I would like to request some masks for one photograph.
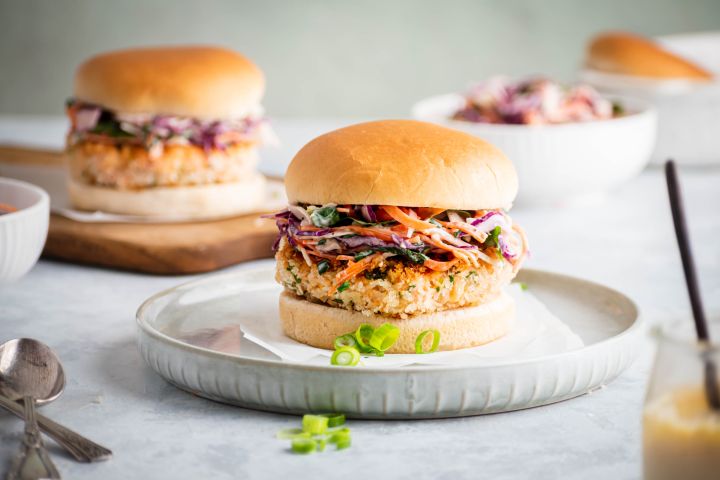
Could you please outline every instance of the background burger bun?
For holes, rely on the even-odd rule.
[[[158,187],[135,190],[130,190],[90,185],[71,178],[68,182],[68,188],[71,204],[76,208],[83,210],[151,217],[182,217],[186,219],[209,219],[244,214],[256,211],[266,201],[266,180],[260,173],[245,177],[243,181],[192,186],[170,187]]]
[[[286,291],[280,295],[279,308],[282,327],[285,334],[296,341],[312,346],[330,350],[334,349],[334,341],[336,337],[355,331],[364,322],[376,327],[384,323],[392,323],[400,329],[400,337],[388,353],[415,353],[415,341],[418,335],[424,331],[435,329],[440,332],[440,350],[456,350],[489,343],[505,335],[515,314],[515,306],[512,297],[503,292],[494,300],[481,305],[413,316],[406,319],[399,319],[376,315],[367,316],[361,313],[310,302]]]
[[[705,81],[713,78],[712,73],[689,61],[665,49],[659,44],[649,39],[626,32],[607,32],[597,36],[592,40],[587,49],[586,66],[596,71],[635,76],[658,78],[679,78]]]
[[[291,204],[304,203],[319,205],[327,203],[389,205],[473,210],[480,209],[509,208],[517,193],[518,187],[517,175],[512,164],[499,149],[474,136],[434,124],[409,120],[385,120],[358,124],[330,132],[314,139],[302,148],[292,160],[285,177],[286,190]]]
[[[77,68],[74,83],[74,97],[79,100],[99,105],[116,112],[161,114],[192,117],[202,119],[226,119],[242,117],[257,110],[264,92],[265,83],[262,71],[249,60],[236,52],[222,48],[202,46],[178,46],[121,50],[100,54],[89,59]]]

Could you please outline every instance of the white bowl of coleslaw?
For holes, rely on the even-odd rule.
[[[605,119],[546,124],[517,124],[483,123],[452,118],[467,105],[466,97],[459,94],[445,94],[422,100],[413,107],[412,113],[416,119],[436,123],[472,134],[485,140],[501,149],[516,166],[520,183],[516,205],[560,205],[581,202],[599,197],[637,175],[649,162],[656,141],[657,117],[655,110],[648,103],[628,98],[614,98],[623,108],[623,114]]]

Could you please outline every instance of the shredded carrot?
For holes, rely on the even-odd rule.
[[[306,244],[305,243],[304,247],[308,253],[309,254],[314,256],[320,258],[331,260],[335,260],[336,256],[322,252],[319,251],[313,247]]]
[[[417,216],[421,219],[428,219],[440,214],[447,209],[440,208],[420,207],[415,209]]]
[[[382,229],[374,227],[350,226],[341,228],[352,231],[352,232],[367,236],[371,236],[385,241],[392,242],[392,231],[386,229]]]
[[[446,244],[442,242],[435,238],[425,236],[421,237],[425,243],[429,244],[435,247],[452,253],[455,257],[460,259],[474,266],[477,266],[477,262],[471,251],[467,251],[451,245]]]
[[[440,223],[445,227],[455,228],[460,231],[469,235],[479,243],[483,243],[487,237],[487,234],[480,235],[475,228],[470,225],[457,222],[445,222],[441,221]]]
[[[401,224],[397,225],[390,227],[390,231],[391,230],[397,234],[402,237],[407,237],[411,235],[414,230],[415,229],[413,229]]]
[[[436,226],[431,223],[413,218],[404,212],[399,207],[393,206],[381,206],[380,208],[396,221],[404,225],[409,228],[412,228],[416,230],[423,231],[430,229],[437,228]]]
[[[462,255],[466,253],[466,251],[462,249],[455,246],[446,244],[440,241],[438,238],[433,238],[436,236],[427,236],[425,235],[420,237],[423,241],[423,242],[431,245],[443,250],[450,252],[454,254],[458,254]]]
[[[426,259],[423,265],[435,271],[439,271],[443,272],[448,270],[454,266],[459,259],[455,258],[453,260],[447,261],[438,261],[430,259]]]
[[[299,227],[300,232],[301,231],[316,231],[325,230],[326,228],[317,227],[310,225],[303,225]]]
[[[382,255],[380,253],[376,253],[364,258],[357,262],[349,261],[347,267],[343,270],[337,273],[334,284],[328,294],[328,295],[332,295],[337,289],[340,286],[346,281],[351,279],[358,275],[370,267],[373,261]]]

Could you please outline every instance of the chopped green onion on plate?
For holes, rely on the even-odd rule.
[[[353,366],[357,365],[360,359],[360,353],[356,348],[352,347],[343,347],[336,349],[331,358],[331,365],[340,366]]]
[[[302,428],[290,428],[279,431],[275,436],[279,439],[291,440],[291,451],[300,454],[309,454],[324,451],[328,443],[335,445],[337,450],[345,449],[351,447],[351,440],[350,429],[346,427],[341,427],[345,422],[345,415],[341,413],[325,413],[321,414],[307,414],[302,417]]]

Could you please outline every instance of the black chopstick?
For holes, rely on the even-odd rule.
[[[681,192],[674,160],[668,160],[665,165],[666,180],[675,230],[680,253],[697,335],[701,343],[710,344],[710,338],[703,306],[687,229]],[[715,363],[708,356],[704,354],[705,389],[707,400],[712,409],[720,410],[720,392],[718,388]]]

